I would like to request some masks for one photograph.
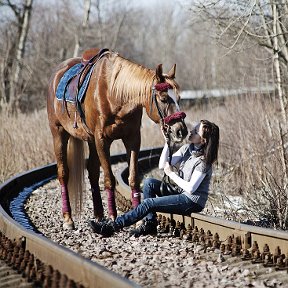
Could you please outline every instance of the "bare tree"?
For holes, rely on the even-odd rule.
[[[202,16],[202,21],[212,21],[217,29],[217,39],[224,51],[224,55],[242,52],[246,50],[250,53],[257,50],[264,50],[267,56],[262,58],[262,63],[270,63],[272,72],[270,82],[274,84],[278,97],[273,97],[273,102],[265,100],[272,110],[267,115],[265,110],[257,117],[266,118],[262,121],[265,128],[261,133],[258,125],[256,134],[255,128],[250,130],[255,134],[248,137],[247,132],[248,123],[242,127],[244,120],[237,124],[240,128],[237,135],[237,139],[249,138],[250,142],[246,150],[242,150],[246,145],[244,141],[240,145],[239,151],[240,157],[233,166],[233,173],[241,181],[234,186],[241,187],[240,195],[245,195],[251,210],[261,216],[266,215],[276,227],[286,229],[288,225],[287,211],[288,207],[288,158],[287,145],[288,141],[287,134],[287,109],[288,75],[287,71],[288,65],[288,5],[286,0],[256,0],[252,1],[240,0],[233,0],[223,1],[219,0],[209,1],[200,0],[193,6],[193,10]],[[252,121],[256,108],[252,107],[254,111],[250,111],[250,115],[246,115],[247,121]],[[235,113],[233,117],[239,121],[240,116]],[[257,139],[261,134],[262,140]],[[255,152],[251,149],[254,145]]]
[[[270,59],[272,59],[275,73],[275,82],[278,93],[282,119],[285,124],[287,123],[287,97],[288,87],[284,84],[288,78],[287,67],[288,69],[288,51],[287,32],[288,26],[287,9],[287,1],[283,0],[272,1],[264,0],[246,1],[242,0],[238,1],[230,0],[225,2],[217,0],[215,1],[197,1],[194,8],[204,16],[203,18],[211,20],[216,23],[219,29],[218,38],[219,42],[226,48],[226,54],[239,49],[252,48],[254,43],[260,47],[264,47],[270,55]],[[266,58],[262,61],[270,60]]]
[[[2,103],[6,104],[10,112],[15,113],[19,110],[19,99],[21,92],[20,81],[21,77],[21,73],[23,66],[23,62],[25,51],[25,47],[30,23],[33,1],[34,0],[27,0],[23,1],[22,5],[16,6],[18,5],[11,3],[13,2],[9,0],[1,1],[1,5],[9,7],[14,14],[17,23],[17,27],[18,31],[17,36],[12,42],[8,53],[6,63],[4,61],[2,64],[2,73],[6,74],[5,76],[8,81],[2,81],[2,86],[4,82],[5,87],[1,90],[6,94],[2,96]]]
[[[80,45],[81,47],[81,38],[83,38],[87,29],[89,21],[89,18],[91,6],[91,0],[83,0],[84,2],[84,10],[82,24],[81,28],[75,33],[75,46],[73,56],[76,57],[78,56]]]

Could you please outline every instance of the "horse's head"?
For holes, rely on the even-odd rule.
[[[149,111],[146,112],[152,120],[157,123],[163,123],[166,127],[169,133],[170,139],[174,142],[182,142],[187,135],[188,131],[186,125],[184,121],[185,113],[180,111],[179,104],[180,98],[179,91],[179,87],[175,80],[176,64],[172,67],[168,74],[163,74],[162,68],[162,64],[159,64],[156,69],[156,73],[155,77],[156,83],[153,84],[152,91],[152,98],[150,104]]]

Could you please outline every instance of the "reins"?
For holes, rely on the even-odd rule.
[[[169,154],[168,161],[169,159],[169,164],[171,164],[172,153],[174,146],[174,144],[172,149],[170,143],[171,143],[170,138],[170,129],[169,125],[165,123],[164,118],[165,120],[165,116],[164,114],[161,110],[160,108],[156,97],[155,86],[153,86],[152,91],[152,98],[150,111],[152,111],[152,106],[154,101],[157,109],[159,116],[161,120],[161,123],[164,127],[166,132],[165,135],[169,149]]]
[[[162,123],[164,124],[161,125],[164,125],[164,132],[163,130],[166,140],[166,142],[168,146],[168,152],[169,150],[168,157],[168,161],[171,166],[171,164],[173,151],[175,146],[175,144],[174,142],[172,146],[171,143],[171,142],[169,130],[169,126],[170,125]]]
[[[165,116],[163,112],[161,110],[158,103],[156,96],[156,91],[155,91],[156,89],[154,85],[152,88],[152,97],[150,109],[151,113],[152,111],[152,106],[154,101],[155,103],[155,105],[157,109],[159,115],[161,119],[162,120],[163,120]]]
[[[164,174],[161,181],[160,188],[160,194],[161,192],[162,196],[166,196],[166,194],[164,191],[164,184],[166,187],[167,192],[168,190],[168,194],[174,194],[175,190],[175,188],[171,182],[169,176],[166,175],[164,171]],[[166,138],[166,142],[168,146],[168,162],[170,166],[171,164],[173,152],[175,145],[175,143],[172,144],[174,145],[171,145],[170,134],[164,132]]]
[[[150,111],[152,114],[152,108],[153,102],[154,102],[164,131],[163,132],[165,136],[168,147],[168,162],[170,166],[171,164],[172,158],[174,147],[175,149],[175,141],[172,146],[171,144],[171,134],[170,136],[171,129],[169,124],[172,120],[176,120],[181,119],[182,122],[186,116],[185,112],[181,112],[177,103],[169,94],[168,89],[172,88],[170,84],[168,83],[158,83],[152,87],[152,94],[150,107]],[[159,91],[167,91],[170,98],[174,101],[178,111],[171,115],[167,116],[166,117],[161,109],[160,110],[159,104],[157,100],[156,94],[156,90]],[[164,183],[169,194],[173,194],[177,193],[177,188],[176,188],[171,184],[168,176],[164,173],[160,187],[160,193],[164,196],[165,194],[163,188],[164,190]]]
[[[168,159],[170,166],[171,164],[172,155],[175,144],[175,142],[171,148],[170,129],[169,123],[173,120],[181,119],[181,121],[185,121],[183,120],[186,116],[185,112],[181,112],[180,113],[178,104],[175,101],[168,93],[169,96],[175,103],[177,105],[178,111],[169,116],[165,116],[162,110],[160,109],[159,104],[157,100],[156,94],[156,90],[159,91],[165,91],[165,92],[172,88],[172,87],[169,83],[163,82],[152,86],[152,94],[150,106],[150,113],[152,113],[152,106],[154,102],[159,116],[161,120],[161,123],[164,128],[164,132],[167,142],[169,149],[169,154]]]

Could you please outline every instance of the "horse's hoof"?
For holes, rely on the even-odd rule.
[[[96,222],[99,222],[103,220],[104,219],[104,215],[103,214],[99,214],[99,215],[95,213],[94,216]]]
[[[117,214],[118,213],[109,215],[109,217],[111,220],[115,221],[116,217],[117,219]]]
[[[64,222],[63,224],[63,228],[66,230],[74,230],[75,229],[74,222],[72,221],[70,222]]]
[[[103,217],[96,217],[95,215],[94,220],[95,218],[95,222],[100,222],[106,219]]]

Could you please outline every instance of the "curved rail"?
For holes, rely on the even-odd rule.
[[[26,187],[56,175],[56,165],[52,164],[23,173],[7,181],[0,186],[0,258],[4,259],[20,272],[33,281],[41,281],[47,284],[56,283],[63,283],[58,287],[70,287],[67,283],[74,284],[79,287],[138,287],[136,284],[97,264],[82,257],[67,248],[60,246],[48,239],[34,232],[24,228],[11,218],[8,211],[10,200]],[[235,255],[242,255],[243,260],[249,259],[253,262],[276,267],[276,269],[288,269],[288,261],[284,254],[288,252],[288,233],[274,230],[261,228],[199,214],[193,214],[189,217],[180,215],[160,214],[163,228],[168,222],[174,230],[175,235],[180,235],[184,238],[200,242],[208,247],[218,248],[225,253],[231,253]],[[126,183],[128,167],[116,175],[118,183],[117,188],[117,200],[124,210],[130,209],[130,189]],[[157,164],[161,148],[144,150],[140,152],[139,166],[140,170],[144,171]],[[126,156],[122,154],[110,157],[112,163],[122,162],[126,160]]]
[[[59,287],[75,287],[75,285],[79,287],[138,287],[138,285],[124,278],[94,262],[90,261],[70,250],[55,243],[41,235],[25,228],[17,223],[11,216],[9,209],[11,200],[19,194],[25,187],[34,185],[44,179],[56,177],[56,164],[49,165],[20,174],[12,178],[0,185],[0,259],[4,259],[7,262],[31,281],[45,283],[46,287],[56,284],[62,283]],[[161,147],[153,150],[149,149],[140,152],[140,157],[150,156],[161,151]],[[111,157],[112,164],[125,161],[126,159],[126,154],[119,154]]]
[[[165,214],[163,213],[160,215],[164,220],[163,226],[167,225],[167,221],[170,220],[170,226],[174,225],[173,229],[178,229],[178,234],[194,241],[199,241],[207,247],[219,248],[224,253],[235,255],[241,255],[243,260],[252,260],[253,263],[262,263],[266,266],[273,266],[277,269],[286,269],[288,272],[288,234],[287,232],[264,228],[248,225],[233,221],[217,218],[199,213],[192,213],[190,217],[181,215]],[[127,202],[130,196],[130,189],[127,182],[128,167],[119,172],[116,176],[118,183],[117,189],[121,195],[122,202],[120,201],[125,210],[127,206]],[[139,167],[148,167],[151,162],[151,158],[147,157],[139,160]]]

